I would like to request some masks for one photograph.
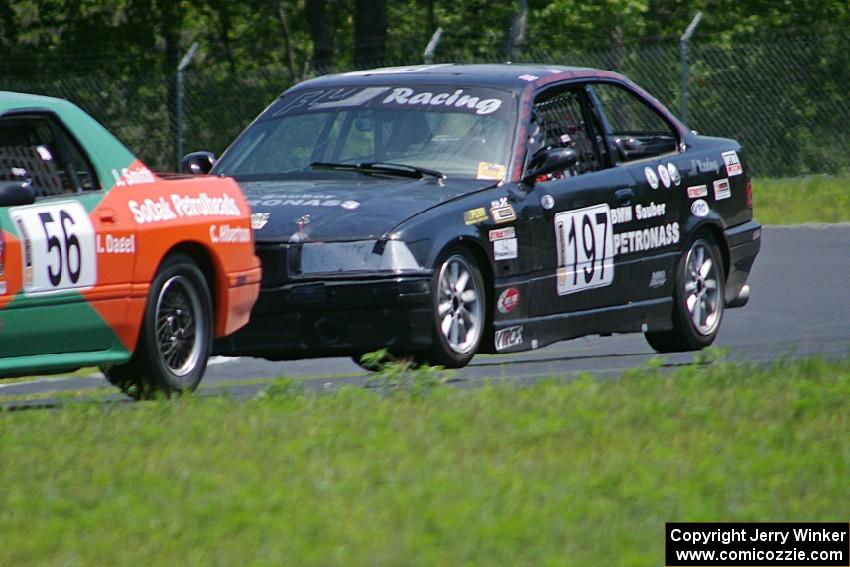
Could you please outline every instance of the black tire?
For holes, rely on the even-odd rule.
[[[135,352],[127,363],[102,369],[108,380],[134,399],[147,399],[162,395],[169,397],[175,393],[195,390],[203,376],[210,353],[213,334],[212,308],[209,287],[203,274],[191,258],[183,254],[172,254],[163,261],[152,283],[145,307],[140,334]]]
[[[429,351],[415,354],[416,360],[429,365],[437,365],[449,368],[460,368],[467,365],[478,351],[487,323],[487,293],[481,272],[472,253],[463,247],[455,247],[446,251],[437,264],[432,284],[432,312],[431,325],[432,345]],[[460,282],[463,272],[468,275],[466,282],[459,291],[450,281],[454,276],[456,284]],[[453,272],[456,266],[459,272]],[[459,333],[463,333],[462,341]],[[444,331],[447,325],[449,331]]]
[[[646,341],[659,353],[681,352],[699,350],[712,344],[719,330],[725,306],[724,301],[725,277],[722,255],[715,241],[710,235],[700,234],[694,239],[682,255],[676,264],[672,331],[645,332]],[[693,271],[697,264],[701,269]],[[706,260],[710,260],[710,266],[706,265]]]

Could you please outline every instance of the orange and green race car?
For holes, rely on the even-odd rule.
[[[0,376],[66,371],[86,366],[99,366],[110,381],[135,398],[196,388],[204,373],[213,338],[228,335],[246,324],[259,290],[260,264],[253,251],[250,211],[237,184],[226,178],[155,175],[97,122],[67,100],[0,91]]]

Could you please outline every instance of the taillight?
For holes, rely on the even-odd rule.
[[[753,207],[753,200],[752,187],[750,179],[748,179],[746,185],[746,189],[745,193],[746,195],[746,205],[749,209]]]

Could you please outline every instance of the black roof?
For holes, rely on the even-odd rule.
[[[507,88],[513,90],[524,90],[531,83],[549,82],[553,80],[586,77],[603,77],[625,79],[619,74],[590,68],[536,64],[436,64],[404,67],[392,67],[327,75],[305,81],[297,85],[292,89],[338,86],[382,84],[403,79],[404,84],[421,84],[432,83],[461,84]]]

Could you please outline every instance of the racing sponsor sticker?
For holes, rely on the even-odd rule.
[[[541,207],[545,210],[550,210],[554,208],[555,202],[553,196],[548,194],[546,194],[541,197],[540,201]]]
[[[497,301],[497,308],[500,313],[504,314],[508,314],[514,311],[519,304],[520,298],[520,292],[515,288],[511,287],[503,291],[500,295]]]
[[[68,290],[76,290],[92,287],[97,280],[97,256],[94,229],[88,214],[82,204],[77,201],[60,202],[10,208],[10,216],[18,228],[23,247],[24,293],[30,295]]]
[[[518,244],[514,227],[507,227],[502,229],[496,229],[489,231],[489,239],[493,244],[494,260],[506,260],[518,258]]]
[[[492,242],[498,240],[510,238],[515,238],[515,227],[505,227],[505,228],[490,230],[489,233],[489,240]]]
[[[564,295],[592,288],[607,286],[613,282],[614,272],[614,243],[610,209],[606,203],[581,209],[557,213],[554,218],[557,260],[556,285],[558,295]]]
[[[729,151],[721,153],[721,155],[726,167],[727,176],[730,177],[742,174],[743,170],[736,151]]]
[[[679,242],[680,238],[680,227],[678,222],[673,222],[642,229],[618,233],[613,235],[614,247],[614,251],[616,255],[620,255],[650,250],[675,244]]]
[[[674,185],[679,186],[681,183],[681,176],[679,171],[677,167],[672,163],[668,163],[667,166],[668,173],[671,180]]]
[[[713,182],[713,188],[714,192],[715,200],[721,200],[726,199],[731,197],[731,193],[730,184],[728,178],[722,178],[724,179],[717,180]]]
[[[341,207],[347,210],[354,210],[360,207],[359,201],[349,200],[342,200],[334,195],[330,194],[290,194],[282,193],[276,194],[272,193],[264,195],[262,199],[246,199],[247,203],[252,206],[272,207],[285,206],[308,207]]]
[[[518,243],[516,238],[505,238],[493,241],[494,259],[498,261],[501,260],[505,260],[516,259],[518,256]]]
[[[182,217],[213,216],[238,216],[242,214],[234,198],[225,192],[221,196],[211,197],[206,193],[201,193],[196,196],[188,196],[176,194],[171,194],[169,199],[160,196],[157,200],[147,198],[140,202],[133,200],[128,200],[128,206],[136,222],[140,224],[173,220]]]
[[[669,171],[665,164],[660,164],[657,169],[659,177],[661,181],[665,188],[669,188],[671,185],[671,179]]]
[[[260,212],[251,214],[251,225],[252,229],[256,230],[260,230],[268,223],[271,213],[265,212]]]
[[[649,167],[645,167],[644,171],[646,179],[650,186],[653,190],[658,189],[659,185],[658,177],[653,168]]]
[[[519,325],[497,330],[495,334],[495,347],[498,352],[523,343],[523,326]]]
[[[503,180],[506,169],[504,165],[496,163],[484,162],[483,161],[478,163],[477,170],[476,179],[499,180],[499,181]]]
[[[482,207],[465,211],[463,214],[465,224],[470,225],[477,224],[489,220],[486,210]]]
[[[503,197],[497,200],[491,201],[490,213],[495,223],[502,223],[514,221],[517,217],[513,206],[508,201],[507,197]]]
[[[649,287],[652,288],[657,288],[661,287],[666,283],[667,279],[665,270],[661,270],[652,272]]]
[[[696,199],[706,197],[708,196],[708,190],[707,185],[699,185],[695,186],[691,186],[687,188],[687,196],[691,199]]]
[[[691,204],[691,213],[698,217],[704,217],[708,215],[710,211],[709,206],[706,201],[702,199],[698,199]]]
[[[716,173],[720,171],[720,166],[718,160],[708,159],[691,159],[691,168],[694,173],[708,173],[712,172]]]

